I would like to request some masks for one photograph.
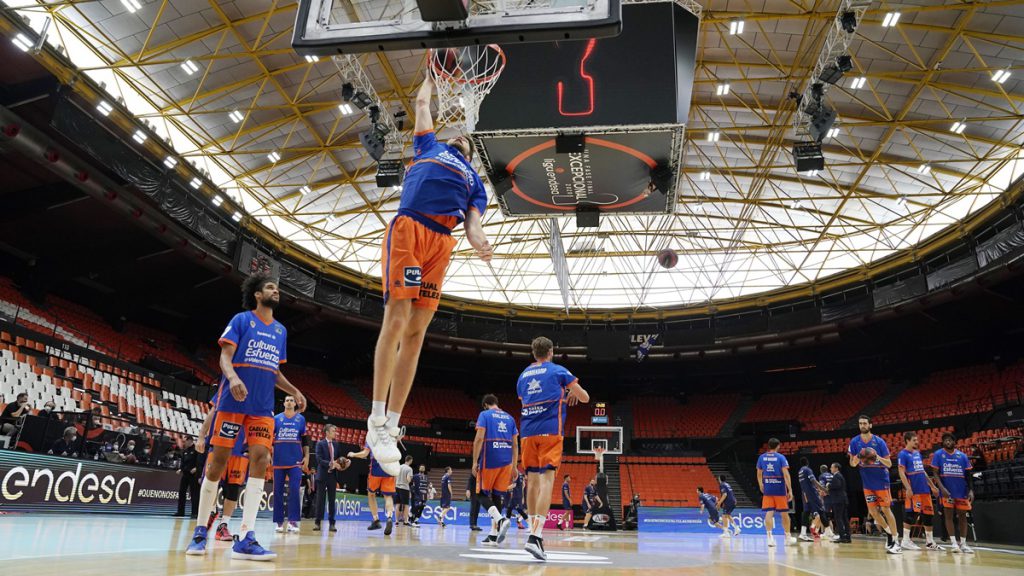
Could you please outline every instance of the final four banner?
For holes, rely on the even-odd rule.
[[[366,495],[337,492],[336,497],[336,519],[344,521],[364,521],[368,524],[372,519]],[[445,523],[451,525],[469,526],[470,503],[463,501],[453,501],[450,509],[445,512]],[[433,500],[426,505],[420,518],[420,524],[428,525],[438,525],[442,511],[438,500]],[[384,497],[377,497],[379,519],[384,520]],[[486,511],[481,511],[481,519],[488,520]],[[329,511],[325,510],[325,518],[328,518]]]
[[[641,506],[638,511],[638,530],[642,532],[714,533],[722,531],[711,524],[707,512],[701,514],[698,508],[653,507]],[[732,513],[733,520],[738,522],[741,530],[764,530],[764,513],[761,509],[737,508]]]

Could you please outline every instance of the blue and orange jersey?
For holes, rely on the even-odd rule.
[[[762,471],[763,489],[764,495],[775,496],[783,496],[787,495],[785,480],[785,476],[788,472],[788,461],[785,456],[777,452],[767,452],[760,455],[757,462],[757,468]]]
[[[864,490],[876,491],[889,489],[889,470],[879,459],[873,463],[859,462],[859,467]],[[849,455],[858,455],[865,446],[874,449],[880,459],[889,457],[890,453],[886,443],[882,438],[873,434],[870,439],[865,442],[859,434],[851,440],[849,448]]]
[[[531,364],[520,376],[517,383],[517,393],[522,403],[521,422],[521,436],[526,437],[545,435],[563,435],[566,416],[568,387],[577,382],[576,377],[564,367],[551,362]]]
[[[445,218],[435,219],[450,229],[465,219],[469,210],[475,210],[483,215],[487,205],[487,194],[480,177],[457,149],[437,140],[435,133],[431,130],[413,135],[414,158],[405,175],[399,208],[428,216],[440,216]]]
[[[903,449],[898,455],[898,466],[903,470],[911,484],[912,494],[930,494],[931,490],[928,483],[925,469],[919,449],[910,451],[911,450]]]
[[[706,510],[711,511],[717,511],[717,500],[712,494],[706,493],[699,493],[699,500]]]
[[[497,408],[482,411],[477,418],[476,429],[484,429],[484,442],[480,457],[480,467],[489,469],[499,468],[512,464],[512,457],[513,443],[518,431],[515,421],[509,414]]]
[[[961,451],[956,449],[951,453],[942,448],[936,451],[932,457],[931,466],[938,469],[942,483],[949,492],[950,496],[955,499],[967,499],[968,493],[967,474],[973,467],[968,457]]]
[[[278,467],[288,467],[301,465],[303,460],[302,438],[306,435],[306,420],[302,414],[297,413],[290,419],[282,412],[274,417],[275,423],[273,451],[273,466]]]
[[[227,379],[222,377],[217,399],[217,408],[223,412],[273,417],[275,387],[280,366],[287,361],[286,347],[287,332],[282,324],[274,320],[267,324],[250,310],[235,315],[217,341],[221,344],[230,343],[236,347],[232,361],[233,368],[247,388],[248,394],[244,401],[239,402],[229,393]]]

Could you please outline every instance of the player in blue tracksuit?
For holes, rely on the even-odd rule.
[[[451,480],[452,470],[450,466],[445,468],[445,473],[442,477],[441,482],[441,500],[440,504],[441,510],[439,516],[439,523],[441,527],[445,527],[445,518],[448,511],[451,507],[451,500],[452,496],[451,487]]]
[[[726,477],[720,474],[719,479],[720,484],[719,486],[721,495],[717,503],[723,517],[723,523],[727,536],[731,527],[732,535],[739,535],[740,531],[739,523],[733,520],[732,513],[736,506],[736,499],[732,488],[726,481]]]
[[[698,497],[701,503],[700,510],[701,515],[706,510],[709,516],[709,520],[713,523],[715,527],[723,529],[723,536],[728,536],[728,530],[723,524],[717,506],[717,499],[712,495],[704,492],[703,487],[699,486],[697,487]]]
[[[525,506],[524,498],[525,490],[525,475],[521,472],[519,472],[515,481],[509,487],[509,493],[510,497],[506,510],[506,517],[511,519],[514,513],[518,513],[517,521],[517,525],[519,529],[525,528],[523,521],[528,519],[528,515]]]
[[[422,514],[428,500],[430,483],[426,473],[426,466],[420,465],[417,474],[414,475],[410,483],[410,490],[412,498],[412,520],[411,522],[412,526],[419,527],[419,519]]]

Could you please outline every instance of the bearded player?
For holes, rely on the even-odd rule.
[[[930,550],[941,551],[942,547],[934,541],[932,519],[934,512],[932,496],[938,496],[939,491],[927,474],[918,446],[919,442],[917,433],[912,431],[904,432],[905,447],[898,455],[897,459],[900,478],[905,490],[905,509],[904,534],[901,546],[906,549],[913,550],[921,549],[911,540],[911,527],[920,521],[924,529],[926,537],[926,548]]]
[[[859,467],[868,511],[878,526],[885,532],[887,540],[886,552],[890,554],[899,554],[903,551],[896,537],[896,523],[891,509],[892,499],[889,482],[889,469],[892,465],[889,449],[883,439],[871,433],[872,426],[869,416],[861,415],[858,419],[860,434],[852,438],[849,447],[849,460],[851,467]]]
[[[563,367],[552,362],[553,354],[553,342],[545,337],[538,337],[532,341],[532,352],[536,362],[527,367],[517,381],[517,393],[522,403],[521,422],[521,440],[522,461],[528,475],[527,505],[531,518],[530,534],[525,550],[539,560],[546,560],[542,535],[545,521],[549,512],[554,476],[561,463],[564,430],[567,408],[581,402],[589,402],[590,396],[579,384],[578,379]]]
[[[217,412],[211,435],[212,452],[208,459],[205,477],[200,490],[199,519],[186,555],[204,555],[207,543],[207,520],[216,503],[218,482],[226,467],[230,453],[240,433],[244,432],[249,448],[249,472],[244,494],[247,502],[256,503],[261,499],[273,441],[274,422],[273,418],[275,386],[293,397],[300,412],[306,407],[305,397],[278,370],[287,359],[286,349],[287,333],[283,325],[275,320],[273,313],[280,300],[278,285],[268,276],[259,274],[247,278],[241,287],[244,312],[235,315],[223,332],[218,342],[221,346],[220,365],[223,375],[217,398]],[[232,558],[265,561],[276,558],[276,554],[260,546],[255,537],[254,527],[259,505],[249,505],[243,511],[240,532],[244,537],[236,536],[232,551]]]
[[[951,541],[951,551],[955,553],[974,554],[973,550],[967,545],[967,513],[971,510],[974,498],[973,487],[973,478],[970,472],[973,467],[967,455],[956,448],[956,437],[951,433],[947,432],[942,435],[942,448],[934,453],[930,464],[933,469],[935,482],[940,490],[945,519],[945,525]],[[958,546],[953,520],[955,512],[959,526],[960,541]]]
[[[368,422],[367,442],[383,470],[393,477],[400,472],[398,442],[402,434],[399,419],[412,386],[426,329],[438,307],[444,275],[456,242],[451,231],[460,223],[464,223],[468,242],[483,261],[490,262],[492,251],[482,227],[482,219],[487,203],[487,196],[481,180],[471,166],[475,147],[467,136],[459,136],[443,144],[436,139],[430,107],[434,86],[428,73],[417,95],[415,111],[414,159],[405,176],[398,213],[388,226],[382,254],[382,282],[385,310],[375,352],[372,409]]]

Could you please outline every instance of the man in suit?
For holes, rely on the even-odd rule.
[[[847,487],[845,479],[842,474],[840,466],[838,462],[833,462],[831,466],[832,476],[827,486],[828,493],[832,508],[832,518],[834,526],[834,532],[840,537],[836,541],[842,543],[851,543],[847,507],[848,506]]]
[[[324,514],[324,501],[327,500],[329,515],[329,530],[335,533],[336,499],[336,490],[340,472],[348,468],[351,462],[342,456],[341,446],[335,441],[337,434],[337,427],[328,423],[325,427],[325,438],[319,441],[316,447],[317,467],[315,479],[316,485],[316,511],[314,531],[321,531],[321,524]]]
[[[186,492],[191,500],[191,515],[193,519],[197,518],[198,508],[198,495],[200,474],[205,464],[205,455],[196,451],[193,438],[185,437],[180,466],[177,472],[181,477],[179,485],[179,491],[177,512],[174,516],[183,517],[185,513]]]

